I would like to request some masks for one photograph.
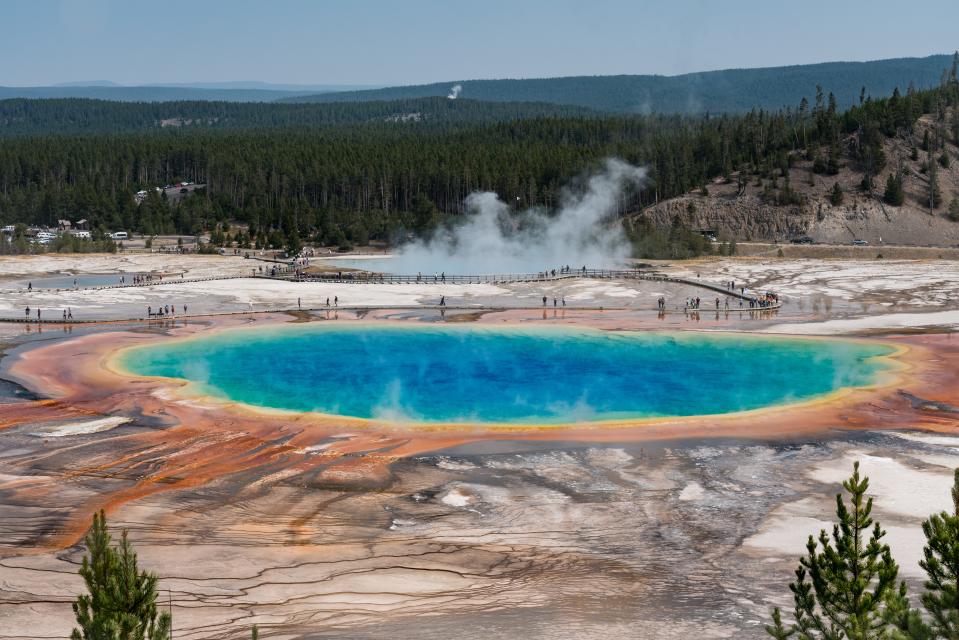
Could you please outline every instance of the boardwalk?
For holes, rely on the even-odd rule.
[[[299,273],[291,267],[281,267],[262,272],[252,269],[249,275],[240,274],[191,278],[170,278],[145,282],[58,289],[66,291],[81,290],[104,290],[172,285],[212,281],[254,278],[298,282],[309,282],[364,285],[362,284],[489,284],[544,283],[576,279],[634,280],[677,283],[705,289],[747,301],[756,300],[755,296],[741,293],[713,283],[696,279],[672,277],[646,270],[632,269],[628,270],[576,269],[569,272],[545,273],[488,274],[462,275],[449,274],[417,275],[390,274],[360,271],[331,272],[318,274]]]
[[[683,284],[716,292],[745,301],[756,301],[758,297],[736,291],[723,286],[696,279],[670,277],[653,271],[636,269],[622,270],[592,269],[575,269],[565,272],[551,272],[508,274],[452,275],[441,274],[425,275],[421,274],[410,275],[387,274],[368,272],[348,272],[313,274],[297,274],[292,268],[285,268],[270,277],[305,282],[322,282],[352,284],[501,284],[524,283],[545,283],[564,280],[578,279],[637,280]]]
[[[569,280],[633,280],[681,284],[717,293],[750,304],[745,308],[714,309],[710,307],[661,309],[630,306],[565,306],[558,309],[572,311],[658,311],[662,313],[733,312],[758,312],[779,310],[781,303],[759,306],[759,298],[749,293],[700,280],[667,276],[650,270],[630,269],[615,270],[586,268],[533,273],[459,275],[455,274],[409,275],[353,271],[306,274],[287,265],[263,270],[252,269],[249,275],[229,275],[198,278],[172,278],[144,282],[63,289],[67,291],[91,291],[151,287],[223,280],[256,279],[287,281],[293,283],[320,283],[361,285],[406,285],[410,284],[445,285],[548,283]],[[282,307],[244,311],[171,316],[76,320],[65,322],[71,324],[110,322],[135,322],[237,315],[252,313],[315,312],[321,311],[426,310],[488,312],[496,311],[557,309],[551,306],[501,305],[460,305],[411,304],[407,305],[378,305],[326,307]],[[0,322],[35,324],[38,320],[21,316],[9,318],[0,317]],[[65,324],[52,308],[53,317],[41,319],[40,324]]]

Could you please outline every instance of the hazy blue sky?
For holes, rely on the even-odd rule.
[[[730,67],[772,66],[835,60],[859,60],[947,53],[959,48],[959,0],[925,0],[910,3],[899,0],[756,0],[699,1],[695,0],[339,0],[6,0],[0,8],[0,85],[32,85],[85,80],[109,80],[124,83],[260,80],[285,83],[409,84],[456,79],[638,73],[672,74]]]

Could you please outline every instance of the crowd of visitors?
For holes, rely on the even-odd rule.
[[[67,307],[62,310],[62,318],[63,322],[73,321],[72,307]],[[25,306],[25,321],[30,323],[31,317],[31,306]],[[42,321],[42,309],[38,307],[34,309],[36,316],[37,323]]]
[[[571,274],[571,267],[568,265],[564,266],[561,266],[557,272],[557,268],[547,269],[545,271],[537,273],[537,277],[542,278],[551,277],[555,277],[558,275],[564,275]],[[585,264],[582,268],[581,273],[586,274],[586,268]]]
[[[138,285],[151,284],[156,281],[157,282],[162,281],[163,277],[162,273],[154,274],[151,273],[147,274],[135,274],[132,279],[133,285]],[[121,285],[125,282],[123,277],[121,275]],[[181,278],[183,277],[181,273]]]
[[[175,305],[166,305],[159,307],[154,313],[152,306],[147,306],[147,314],[149,318],[161,318],[176,317]],[[188,305],[184,304],[182,307],[182,312],[184,316],[188,314]]]

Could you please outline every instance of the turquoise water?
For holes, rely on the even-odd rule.
[[[236,330],[185,340],[174,340],[129,350],[121,362],[131,373],[187,379],[207,394],[264,407],[367,418],[435,422],[547,423],[724,413],[808,399],[843,387],[869,385],[886,365],[874,357],[891,353],[889,347],[846,341],[814,340],[684,333],[608,332],[586,329],[417,325],[413,326],[316,324]]]
[[[109,274],[82,274],[74,275],[66,274],[37,278],[20,280],[13,283],[17,289],[26,288],[28,284],[32,284],[32,289],[74,289],[74,281],[79,288],[119,285],[121,276],[125,276],[125,283],[132,283],[135,273],[111,273]]]

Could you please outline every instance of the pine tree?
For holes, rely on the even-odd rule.
[[[959,222],[959,198],[954,198],[950,204],[948,212],[948,216],[951,221]]]
[[[841,156],[841,151],[838,144],[834,144],[830,146],[826,170],[826,173],[830,175],[837,175],[841,168],[840,160]]]
[[[766,633],[777,640],[786,640],[796,633],[796,628],[792,626],[787,626],[782,623],[781,612],[779,608],[775,608],[772,613],[773,624],[764,626]]]
[[[938,181],[938,171],[937,164],[930,156],[927,163],[928,183],[928,199],[927,203],[931,212],[941,206],[942,202],[942,196]]]
[[[902,183],[902,177],[892,172],[887,178],[884,195],[885,202],[894,206],[900,206],[904,203],[905,195]]]
[[[107,529],[105,515],[102,510],[93,517],[93,524],[85,539],[89,555],[84,555],[80,572],[90,593],[78,596],[73,608],[79,628],[73,630],[70,640],[166,640],[170,634],[171,620],[169,613],[157,613],[157,576],[139,569],[136,554],[124,530],[119,546],[111,546],[111,537]]]
[[[951,514],[945,511],[931,516],[923,522],[922,527],[926,540],[923,559],[918,563],[926,573],[925,591],[921,597],[922,604],[930,615],[931,621],[930,625],[937,637],[952,639],[959,638],[959,468],[954,472],[954,484],[952,490],[953,510]]]
[[[810,534],[807,544],[807,555],[803,556],[796,571],[796,581],[789,586],[793,594],[795,623],[783,625],[779,608],[773,610],[773,624],[766,627],[767,633],[776,638],[786,638],[795,633],[805,640],[882,640],[892,637],[895,629],[903,630],[918,621],[918,614],[909,608],[904,583],[897,585],[898,566],[892,557],[889,547],[881,542],[886,533],[871,517],[872,499],[865,497],[869,485],[867,477],[860,477],[858,461],[850,478],[842,483],[849,495],[850,507],[843,499],[842,493],[836,495],[836,515],[839,522],[834,525],[831,537],[822,529],[817,542]]]
[[[833,187],[830,193],[829,197],[830,203],[834,206],[838,206],[842,204],[844,199],[844,195],[842,190],[838,182],[836,182]]]
[[[285,249],[289,257],[293,258],[299,255],[303,248],[303,245],[298,232],[295,228],[286,236]]]
[[[422,236],[427,234],[432,231],[436,223],[437,211],[435,204],[424,194],[420,193],[415,196],[413,202],[414,226],[418,234]]]

